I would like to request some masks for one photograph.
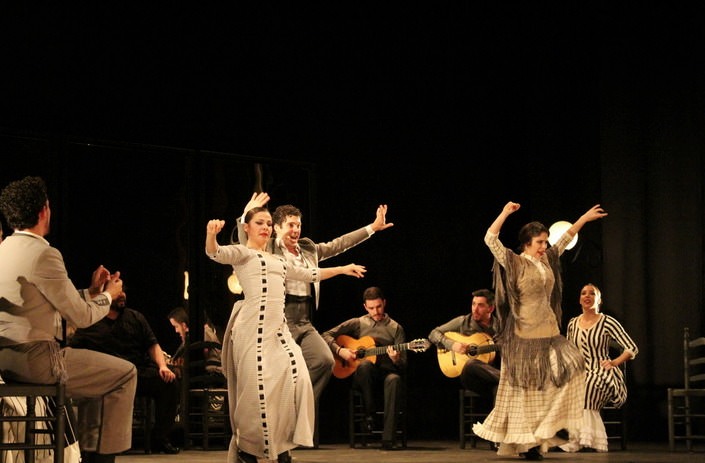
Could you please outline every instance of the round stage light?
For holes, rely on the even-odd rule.
[[[570,222],[564,221],[559,221],[552,224],[549,228],[549,238],[548,240],[551,245],[554,245],[559,239],[572,225]],[[578,235],[577,232],[571,241],[566,248],[568,250],[574,248],[578,241]]]
[[[228,288],[230,292],[237,295],[242,294],[243,290],[235,273],[234,272],[228,277],[227,282]]]

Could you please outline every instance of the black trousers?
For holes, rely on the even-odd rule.
[[[470,359],[464,366],[460,377],[463,387],[478,394],[483,397],[494,399],[499,382],[500,374],[500,370],[491,365],[476,359]]]
[[[399,372],[369,361],[363,360],[358,366],[353,375],[353,387],[357,388],[362,394],[365,412],[369,416],[373,415],[376,410],[376,388],[383,387],[384,405],[384,423],[382,437],[384,441],[393,441],[395,436],[397,416],[402,402],[403,386],[403,378]]]
[[[138,369],[138,377],[136,393],[137,396],[143,396],[152,397],[155,402],[155,417],[154,438],[159,442],[167,439],[174,426],[180,400],[180,381],[176,379],[170,383],[163,381],[159,375],[158,369],[150,367]]]

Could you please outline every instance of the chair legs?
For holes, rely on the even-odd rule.
[[[671,452],[675,451],[675,437],[674,439],[675,431],[674,416],[673,391],[669,388],[667,391],[667,410],[668,432],[669,449]]]
[[[217,441],[219,449],[228,448],[232,434],[229,415],[229,408],[227,398],[227,388],[201,388],[189,390],[189,409],[186,430],[187,434],[186,439],[190,446],[200,439],[201,443],[200,447],[204,450],[212,450],[212,441]]]
[[[694,441],[705,441],[705,337],[691,338],[689,328],[685,327],[683,331],[683,369],[684,375],[682,388],[667,388],[669,448],[672,452],[676,450],[676,441],[684,440],[688,451],[692,451]]]
[[[141,435],[142,446],[145,454],[152,454],[152,436],[154,425],[155,404],[153,398],[145,396],[136,396],[134,401],[133,422],[133,436],[137,434]]]
[[[693,450],[693,446],[696,441],[705,441],[705,390],[698,392],[691,390],[687,392],[683,389],[669,388],[667,392],[668,435],[669,451],[676,451],[676,445],[678,441],[685,441],[686,448],[689,452]]]
[[[624,407],[620,408],[619,409],[611,406],[606,406],[601,410],[601,414],[607,435],[607,441],[619,440],[620,450],[627,450],[627,421],[625,416],[626,412]]]
[[[369,431],[361,393],[354,388],[350,388],[349,393],[348,417],[349,419],[349,444],[351,448],[355,448],[359,444],[365,448],[372,440],[379,442],[382,438],[382,426],[384,415],[384,411],[378,410],[372,418],[372,432]],[[396,421],[395,439],[404,449],[407,445],[407,431],[405,399],[403,397]]]
[[[478,437],[472,430],[472,425],[476,422],[484,420],[488,413],[483,411],[480,407],[480,401],[483,400],[480,395],[472,391],[460,388],[459,393],[459,445],[461,449],[465,448],[468,437],[471,443],[471,447],[475,449]]]

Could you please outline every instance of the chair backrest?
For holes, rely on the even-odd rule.
[[[221,343],[210,341],[199,341],[190,344],[189,348],[188,363],[188,383],[190,388],[199,387],[225,387],[226,382],[225,378],[222,374],[222,368],[220,374],[213,368],[221,366],[219,355],[215,357],[211,354],[215,351],[220,351],[222,347]]]
[[[42,384],[11,382],[4,382],[0,377],[0,414],[0,460],[5,462],[5,457],[14,457],[9,451],[24,451],[24,460],[33,463],[35,459],[35,451],[48,450],[52,449],[54,454],[53,463],[63,463],[65,454],[67,424],[65,385],[61,383],[51,384]],[[3,434],[6,427],[9,432],[9,437]],[[21,422],[24,426],[18,426]]]
[[[683,348],[684,354],[684,385],[685,389],[690,389],[694,388],[705,389],[705,337],[701,336],[691,340],[689,330],[686,326],[684,330]]]

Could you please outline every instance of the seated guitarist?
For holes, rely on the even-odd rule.
[[[490,343],[498,327],[498,320],[493,314],[495,308],[494,295],[492,291],[487,289],[480,289],[472,292],[473,299],[470,314],[458,316],[444,324],[433,329],[428,336],[429,341],[437,346],[439,350],[448,351],[453,357],[453,363],[465,361],[464,365],[459,363],[455,366],[462,367],[460,374],[461,383],[465,389],[470,390],[484,397],[494,399],[499,381],[500,374],[499,365],[500,367],[499,355],[484,356],[493,360],[484,360],[483,355],[473,356],[472,349],[473,345],[468,338],[475,337],[475,333],[484,333]],[[480,339],[485,337],[480,335]]]
[[[373,415],[375,410],[375,394],[373,388],[384,384],[384,421],[382,437],[382,449],[393,450],[396,426],[396,420],[401,400],[402,388],[402,377],[406,368],[407,356],[404,350],[395,350],[392,345],[405,343],[405,333],[402,326],[385,314],[386,300],[380,287],[370,287],[363,292],[363,305],[368,314],[350,319],[323,333],[322,336],[335,355],[344,362],[351,364],[358,363],[353,375],[353,386],[361,391],[366,414],[367,431],[372,432],[374,425]],[[387,346],[386,355],[358,359],[357,349],[352,349],[340,344],[342,338],[356,338],[369,337],[373,339],[376,346]]]

